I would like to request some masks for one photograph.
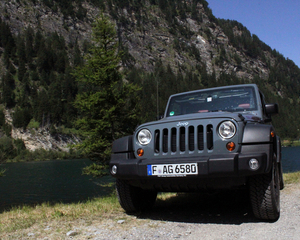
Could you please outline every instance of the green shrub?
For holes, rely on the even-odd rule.
[[[29,109],[25,108],[26,109],[17,108],[16,109],[13,115],[13,123],[14,127],[19,128],[27,129],[26,128],[27,126],[31,120],[32,117],[30,112]]]
[[[66,159],[81,159],[85,157],[78,151],[70,150],[69,152],[59,151],[52,150],[38,149],[34,151],[30,151],[26,149],[24,149],[19,152],[19,154],[15,156],[12,160],[13,162],[34,161],[45,161],[49,160]]]
[[[4,136],[0,138],[0,161],[4,161],[8,159],[14,158],[16,154],[13,143],[13,141],[10,137]]]
[[[14,147],[16,151],[17,154],[19,154],[24,150],[26,149],[25,145],[22,139],[14,139],[13,141]]]
[[[6,123],[4,123],[4,125],[2,127],[3,131],[4,131],[6,136],[10,137],[11,136],[11,132],[12,128],[11,125],[10,125]]]
[[[28,129],[38,129],[39,128],[40,124],[39,122],[34,120],[35,119],[31,119],[28,125],[27,126]]]
[[[97,177],[101,177],[109,174],[109,169],[108,165],[105,165],[94,163],[89,166],[85,167],[83,170],[83,174],[90,175]]]
[[[0,127],[4,125],[5,123],[5,115],[2,109],[0,109]]]
[[[6,169],[0,169],[0,177],[6,176],[4,174],[6,171]]]

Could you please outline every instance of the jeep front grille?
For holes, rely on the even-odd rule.
[[[176,128],[174,127],[170,129],[166,128],[162,129],[163,130],[157,129],[154,132],[154,149],[155,153],[161,153],[159,152],[167,153],[170,151],[174,153],[178,151],[183,152],[188,151],[192,152],[196,150],[202,151],[206,149],[209,150],[213,150],[214,143],[213,142],[213,125],[210,124],[206,126],[201,125],[195,126],[191,126]]]

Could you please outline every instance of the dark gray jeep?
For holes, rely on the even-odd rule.
[[[280,214],[280,191],[283,187],[281,160],[281,143],[271,124],[271,115],[278,113],[278,104],[266,104],[263,95],[255,84],[245,84],[207,89],[188,92],[172,95],[169,99],[164,116],[161,120],[140,125],[133,135],[116,140],[113,144],[110,165],[111,175],[116,178],[116,187],[120,204],[128,212],[142,211],[151,208],[156,201],[157,192],[170,191],[174,192],[199,191],[206,189],[219,189],[249,186],[250,196],[253,211],[256,218],[274,221],[278,219]]]

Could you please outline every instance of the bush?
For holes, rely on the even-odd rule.
[[[4,123],[4,125],[2,127],[3,131],[4,131],[6,136],[10,137],[11,136],[11,132],[12,128],[11,125],[10,125],[6,123]]]
[[[38,129],[40,127],[40,123],[39,122],[34,120],[35,119],[31,119],[28,125],[27,126],[28,129]]]
[[[6,176],[4,174],[6,171],[6,169],[0,169],[0,177]]]
[[[0,161],[5,161],[5,160],[14,158],[16,156],[16,152],[14,148],[13,141],[10,137],[4,136],[1,138],[0,139]]]
[[[30,151],[26,149],[22,149],[19,154],[12,159],[15,162],[19,162],[28,161],[26,162],[33,161],[45,161],[49,160],[68,159],[80,159],[84,158],[82,154],[78,151],[71,150],[68,152],[58,151],[52,150],[38,149],[34,151]]]
[[[20,154],[22,151],[26,149],[25,145],[22,139],[17,139],[13,140],[14,147],[16,151],[16,154]]]
[[[5,123],[5,115],[3,111],[4,110],[0,110],[0,127],[4,125]]]
[[[13,123],[14,127],[19,128],[27,129],[26,128],[27,126],[31,120],[32,117],[30,112],[29,109],[25,108],[26,109],[17,108],[16,109],[13,115]]]
[[[109,169],[108,165],[105,165],[94,163],[89,166],[85,167],[83,170],[83,174],[90,175],[97,177],[102,177],[109,174]]]

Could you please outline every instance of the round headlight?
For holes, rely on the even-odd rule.
[[[235,135],[236,131],[236,128],[233,122],[229,121],[225,121],[221,123],[219,127],[219,135],[223,138],[227,139],[231,138]]]
[[[141,130],[140,130],[137,136],[138,142],[143,145],[145,145],[149,144],[152,138],[152,136],[149,130],[147,129],[143,129]]]

